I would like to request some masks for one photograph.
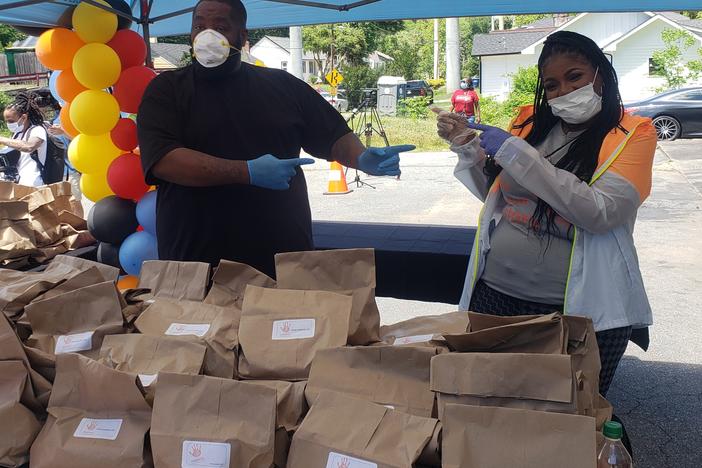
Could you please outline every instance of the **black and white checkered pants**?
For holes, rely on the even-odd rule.
[[[473,312],[502,316],[533,315],[547,314],[554,312],[562,312],[563,305],[546,304],[522,300],[499,292],[489,287],[482,281],[478,281],[472,295],[470,308]],[[599,383],[599,393],[606,396],[620,361],[627,347],[632,331],[632,327],[624,327],[595,332],[600,354],[601,368]]]

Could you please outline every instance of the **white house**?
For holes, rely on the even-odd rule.
[[[250,48],[250,53],[265,64],[266,67],[288,70],[291,59],[290,48],[290,39],[287,37],[270,36],[266,35]],[[322,72],[319,68],[312,52],[303,51],[303,77],[306,82],[312,76],[320,76]],[[371,68],[376,69],[393,60],[393,58],[376,50],[364,60]],[[326,67],[327,54],[321,54],[322,66]]]
[[[685,60],[699,59],[698,49],[702,46],[702,21],[690,19],[680,14],[669,12],[658,13],[644,12],[626,13],[582,13],[576,16],[563,19],[559,17],[544,19],[525,27],[476,35],[473,44],[472,55],[480,58],[481,82],[481,91],[483,95],[504,99],[511,89],[511,77],[519,68],[535,65],[547,37],[554,32],[564,30],[580,33],[593,39],[611,59],[619,78],[621,96],[626,103],[652,95],[654,89],[664,84],[664,80],[656,74],[651,61],[653,51],[665,48],[660,34],[666,29],[679,29],[688,31],[695,38],[695,45],[687,51]]]

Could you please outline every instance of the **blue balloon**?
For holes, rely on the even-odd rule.
[[[56,83],[58,78],[62,71],[54,71],[50,74],[49,81],[49,89],[51,94],[58,103],[63,107],[65,104],[65,102],[59,95],[56,88]]]
[[[144,229],[147,232],[155,236],[156,236],[156,212],[157,190],[149,192],[141,198],[137,204],[136,213],[137,219],[139,223]]]
[[[132,234],[124,240],[119,249],[119,260],[123,269],[130,275],[139,276],[143,261],[151,260],[158,260],[158,250],[156,237],[144,231],[140,231]]]

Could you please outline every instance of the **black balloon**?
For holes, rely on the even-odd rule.
[[[133,13],[131,9],[125,0],[106,0],[112,8],[120,12],[132,15]],[[129,29],[132,24],[132,20],[123,17],[118,15],[118,29]]]
[[[119,257],[119,247],[108,243],[101,242],[98,246],[97,253],[97,261],[103,264],[113,266],[117,268],[121,268]]]
[[[91,234],[99,241],[117,245],[121,244],[129,235],[135,232],[138,226],[138,222],[136,216],[136,205],[133,201],[120,198],[116,196],[109,196],[101,200],[93,206],[88,215],[88,228]]]

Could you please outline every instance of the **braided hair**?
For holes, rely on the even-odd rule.
[[[44,117],[39,105],[38,97],[35,93],[27,92],[21,92],[15,96],[15,100],[6,108],[13,110],[19,114],[20,116],[26,114],[31,126],[42,125],[44,121]]]
[[[522,124],[513,126],[514,130],[533,125],[525,140],[533,146],[543,143],[555,125],[561,125],[561,119],[553,115],[547,99],[543,82],[542,71],[545,64],[552,56],[561,54],[574,55],[586,60],[596,69],[603,82],[602,93],[602,109],[592,120],[588,128],[573,141],[565,155],[556,163],[555,167],[571,172],[584,182],[589,182],[597,168],[600,149],[607,134],[617,128],[624,130],[620,123],[624,114],[623,103],[619,92],[617,74],[609,60],[596,43],[586,36],[568,31],[558,31],[547,38],[538,61],[539,72],[534,103],[534,113]],[[558,231],[555,224],[556,212],[540,198],[535,211],[530,220],[530,227],[534,232],[544,234],[549,237]],[[485,171],[489,178],[490,186],[502,169],[491,160],[486,166]]]

